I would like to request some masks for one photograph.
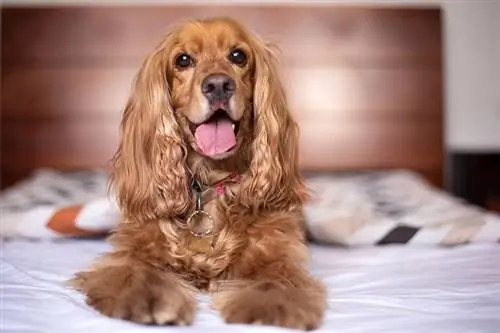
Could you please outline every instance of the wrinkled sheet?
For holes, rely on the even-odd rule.
[[[318,332],[420,332],[500,332],[500,246],[492,244],[473,244],[452,248],[388,246],[351,249],[317,246],[310,246],[312,273],[327,283],[329,295],[328,302],[329,307],[324,324]],[[1,298],[0,307],[2,332],[98,333],[159,332],[215,332],[219,333],[248,332],[294,332],[285,329],[257,326],[225,325],[216,311],[211,310],[208,296],[200,295],[200,307],[192,327],[147,327],[104,317],[85,305],[82,295],[70,289],[63,284],[76,270],[86,268],[94,256],[110,247],[102,240],[60,240],[56,242],[7,241],[2,244],[1,261]]]

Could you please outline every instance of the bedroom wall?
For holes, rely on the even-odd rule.
[[[443,1],[445,20],[446,37],[445,41],[446,49],[447,118],[446,129],[447,146],[455,151],[482,152],[500,152],[500,20],[500,1]]]

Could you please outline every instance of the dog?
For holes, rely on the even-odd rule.
[[[303,207],[310,195],[298,167],[298,126],[290,114],[284,89],[280,80],[275,49],[237,21],[226,17],[214,17],[183,22],[171,31],[145,60],[136,76],[122,117],[119,145],[111,162],[110,185],[124,218],[108,239],[114,248],[96,260],[89,269],[76,273],[70,283],[85,295],[87,304],[107,316],[153,325],[188,325],[192,323],[196,308],[196,292],[205,291],[212,295],[213,304],[226,322],[269,325],[298,329],[311,330],[321,326],[326,306],[326,290],[322,283],[310,275],[305,265],[307,259]]]

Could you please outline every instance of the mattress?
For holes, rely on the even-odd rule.
[[[380,247],[338,248],[315,245],[310,246],[310,268],[313,274],[323,280],[328,286],[328,309],[324,324],[317,332],[420,332],[500,332],[500,246],[493,244],[471,244],[457,247],[428,247],[391,245]],[[6,241],[2,244],[1,261],[1,298],[0,307],[2,332],[98,333],[155,332],[215,332],[219,333],[240,332],[293,332],[289,330],[269,327],[224,324],[217,312],[210,307],[210,298],[200,294],[200,306],[192,327],[157,327],[143,326],[102,316],[86,305],[81,294],[68,288],[64,283],[75,271],[86,268],[94,257],[110,247],[104,240],[76,240],[62,239],[55,241]]]

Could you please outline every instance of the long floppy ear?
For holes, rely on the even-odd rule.
[[[135,78],[130,96],[125,108],[121,124],[120,143],[111,164],[111,174],[110,183],[126,221],[143,221],[180,215],[185,212],[189,204],[188,182],[185,165],[185,145],[171,105],[170,92],[167,75],[169,57],[173,42],[173,34],[169,34],[164,40],[144,62]]]
[[[251,148],[252,152],[252,160],[248,176],[244,181],[242,189],[242,203],[249,207],[256,204],[270,208],[288,208],[302,204],[308,197],[305,185],[301,177],[298,165],[298,126],[290,114],[284,88],[281,82],[277,68],[277,58],[269,46],[262,41],[255,39],[252,46],[255,56],[254,91],[253,97],[254,137]]]

